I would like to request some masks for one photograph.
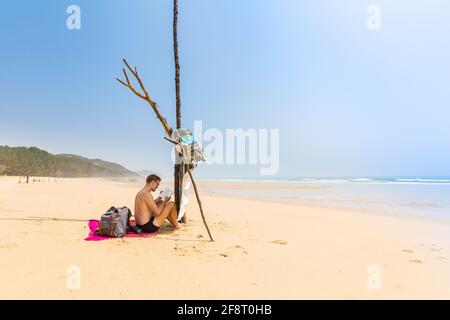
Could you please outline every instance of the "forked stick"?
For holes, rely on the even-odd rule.
[[[126,60],[127,59],[123,59],[123,61],[129,71],[131,72],[138,82],[140,87],[143,92],[142,93],[135,89],[129,78],[129,77],[125,68],[122,69],[126,79],[126,83],[117,77],[116,76],[116,80],[126,87],[130,89],[135,95],[144,100],[148,102],[154,111],[157,117],[163,126],[167,135],[170,137],[172,133],[172,128],[168,124],[166,118],[163,117],[160,112],[157,104],[152,100],[147,91],[139,75],[138,76],[137,68],[132,69]]]

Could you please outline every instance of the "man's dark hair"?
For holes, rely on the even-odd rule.
[[[152,174],[150,174],[146,179],[146,183],[150,183],[150,182],[154,181],[158,182],[162,180],[161,179],[158,175]]]

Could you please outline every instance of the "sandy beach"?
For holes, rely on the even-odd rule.
[[[203,193],[202,200],[215,243],[209,242],[194,196],[190,196],[187,226],[181,231],[173,232],[166,226],[156,237],[116,239],[96,242],[83,241],[88,233],[87,220],[97,218],[112,205],[133,207],[135,193],[144,185],[139,181],[116,181],[105,179],[76,179],[53,180],[20,185],[17,177],[0,177],[0,299],[292,299],[450,299],[450,221],[368,213],[363,210],[313,207],[281,202],[219,196]],[[80,288],[68,288],[67,281],[73,266],[79,268]],[[227,182],[224,187],[233,189],[244,188],[246,185]],[[199,182],[200,193],[208,187],[208,183]]]

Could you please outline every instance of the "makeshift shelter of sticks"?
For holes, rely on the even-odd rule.
[[[144,85],[142,80],[139,75],[136,66],[133,70],[125,58],[123,61],[126,67],[122,69],[125,78],[125,82],[117,77],[116,80],[129,89],[138,97],[146,101],[152,108],[157,118],[163,126],[166,135],[165,139],[174,144],[180,143],[180,141],[175,141],[171,139],[173,130],[168,123],[166,118],[162,116],[162,115],[157,104],[150,96]],[[214,241],[206,221],[197,187],[194,179],[192,175],[193,165],[185,163],[176,163],[174,169],[174,178],[175,200],[177,211],[179,214],[180,206],[180,201],[182,190],[182,185],[181,181],[186,171],[187,172],[192,183],[201,214],[203,222],[207,230],[210,240]],[[174,0],[173,19],[173,42],[174,50],[175,70],[176,104],[176,129],[181,128],[181,110],[180,87],[180,72],[178,52],[177,27],[178,17],[178,0]],[[141,91],[137,90],[133,85],[128,74],[128,70],[132,74],[139,85]],[[186,222],[185,214],[183,222]]]

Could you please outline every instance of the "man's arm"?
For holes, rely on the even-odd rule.
[[[151,195],[147,194],[144,197],[145,202],[152,213],[156,216],[157,216],[161,215],[166,203],[166,201],[164,201],[161,203],[160,203],[157,205]]]
[[[160,196],[158,197],[154,200],[156,205],[159,207],[163,202],[163,200]]]

